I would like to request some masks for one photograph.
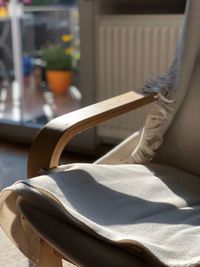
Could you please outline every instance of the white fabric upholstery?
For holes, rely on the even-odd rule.
[[[139,163],[147,162],[153,158],[157,149],[162,145],[164,136],[169,126],[173,124],[173,120],[184,100],[188,91],[195,90],[193,80],[194,72],[198,73],[200,78],[199,52],[200,54],[200,35],[199,26],[200,20],[199,16],[200,8],[200,0],[188,0],[187,5],[183,29],[177,47],[174,61],[167,74],[160,78],[159,78],[152,82],[148,82],[145,88],[145,91],[154,92],[158,92],[160,96],[156,104],[153,105],[153,109],[147,118],[141,139],[137,147],[132,154],[132,162]],[[194,133],[195,128],[192,129]],[[199,83],[199,77],[198,80],[197,83]]]
[[[141,131],[138,131],[136,132],[127,138],[113,149],[109,152],[100,158],[94,163],[99,164],[115,164],[113,165],[120,164],[125,164],[130,162],[130,156],[132,152],[136,147],[140,139]]]
[[[165,141],[161,147],[158,151],[156,155],[156,160],[165,164],[170,164],[200,176],[200,165],[199,161],[200,157],[200,123],[199,119],[200,109],[200,61],[198,55],[196,63],[194,67],[189,89],[182,104],[173,121],[173,122],[166,133],[164,137]]]
[[[107,165],[75,164],[61,167],[53,173],[20,182],[5,190],[1,199],[1,222],[7,222],[7,229],[12,229],[12,238],[16,239],[22,239],[22,236],[16,236],[15,227],[18,227],[17,221],[20,222],[21,218],[13,217],[13,221],[9,222],[8,214],[2,213],[2,205],[15,208],[16,199],[18,194],[30,202],[34,205],[38,205],[36,196],[41,193],[48,198],[54,199],[54,202],[66,216],[66,221],[70,220],[81,228],[90,233],[111,242],[116,242],[123,246],[140,254],[149,262],[154,266],[160,266],[159,261],[169,266],[178,266],[185,267],[195,263],[200,263],[200,198],[199,194],[200,182],[199,177],[187,173],[175,168],[167,166],[151,164],[147,166],[139,165]],[[39,206],[49,214],[48,205],[43,207]],[[3,203],[4,193],[6,197]]]

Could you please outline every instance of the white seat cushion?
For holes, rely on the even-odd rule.
[[[161,261],[161,267],[163,263],[169,266],[188,266],[195,263],[200,263],[200,181],[199,177],[193,175],[169,166],[152,164],[146,165],[115,165],[75,164],[64,166],[53,173],[34,178],[28,181],[23,181],[13,186],[12,190],[28,199],[28,193],[32,190],[35,195],[39,190],[42,194],[54,199],[56,203],[66,215],[66,219],[71,221],[79,227],[100,238],[112,242],[117,243],[131,251],[135,252],[145,258],[148,262],[157,264]]]

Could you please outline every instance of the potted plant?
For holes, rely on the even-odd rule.
[[[51,90],[55,93],[62,93],[66,91],[70,85],[72,80],[72,59],[71,55],[67,54],[64,48],[61,47],[57,45],[53,45],[43,50],[43,59],[46,64],[46,75],[47,81]]]

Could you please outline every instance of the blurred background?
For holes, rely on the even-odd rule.
[[[172,60],[179,34],[181,30],[185,1],[181,0],[140,0],[114,0],[25,0],[21,1],[13,0],[0,0],[0,138],[18,142],[30,144],[40,128],[50,120],[60,115],[71,112],[77,109],[101,100],[132,90],[137,90],[143,87],[146,80],[162,75],[166,72]],[[81,153],[96,153],[98,147],[102,144],[114,145],[135,131],[142,127],[151,106],[135,111],[108,122],[77,137],[70,144],[68,149]]]
[[[165,73],[170,66],[181,29],[186,0],[23,0],[0,0],[0,170],[0,190],[18,180],[25,178],[28,153],[31,142],[40,129],[50,120],[58,116],[125,92],[142,88],[147,80],[152,79]],[[69,143],[60,163],[79,162],[92,162],[100,155],[143,126],[146,117],[151,107],[150,105],[112,120],[79,135]],[[0,266],[9,267],[32,266],[0,230]]]
[[[80,41],[79,10],[77,2],[73,0],[66,0],[60,1],[56,0],[10,1],[1,0],[0,3],[0,137],[29,143],[41,127],[53,118],[81,107],[81,101],[82,95],[80,91],[79,77],[80,67]]]

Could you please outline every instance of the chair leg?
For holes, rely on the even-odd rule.
[[[40,258],[38,262],[37,262],[35,266],[38,267],[63,267],[62,260],[62,259],[55,251],[55,250],[44,241],[41,242],[40,254]]]

